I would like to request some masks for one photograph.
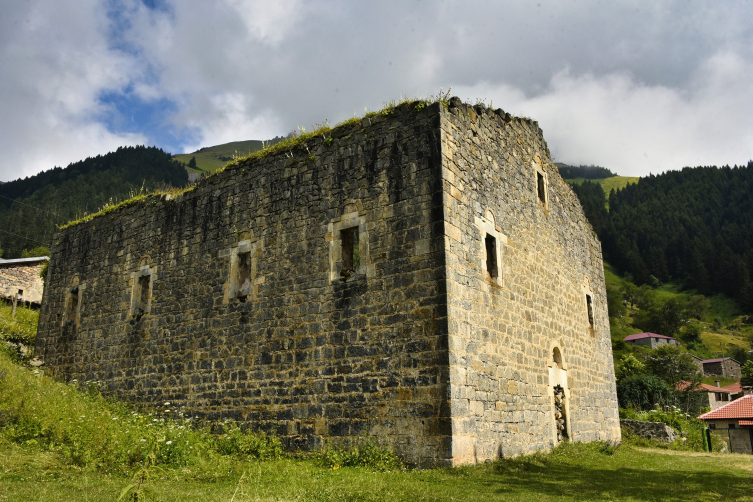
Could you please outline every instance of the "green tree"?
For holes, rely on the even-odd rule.
[[[703,375],[694,361],[691,355],[675,345],[662,345],[645,356],[645,363],[647,372],[661,379],[665,382],[672,388],[677,388],[677,384],[684,381],[692,384],[686,388],[689,390],[693,389],[702,381]]]
[[[753,386],[753,359],[746,362],[741,368],[741,374],[742,376],[740,381],[741,385],[748,386]]]
[[[643,374],[645,370],[645,364],[639,361],[636,357],[631,354],[627,354],[622,357],[616,372],[616,377],[618,381],[638,375]]]
[[[637,410],[645,410],[652,409],[657,405],[665,405],[671,403],[673,396],[673,390],[661,379],[654,375],[637,375],[623,379],[617,385],[617,394],[619,406],[623,408],[633,408]]]
[[[702,295],[693,295],[686,300],[684,307],[687,317],[702,320],[711,305],[708,299]]]
[[[197,169],[197,165],[195,156],[194,156],[189,160],[188,165],[188,167],[192,169]]]
[[[607,301],[609,317],[621,318],[626,312],[626,308],[623,302],[623,299],[621,291],[617,286],[607,286]]]

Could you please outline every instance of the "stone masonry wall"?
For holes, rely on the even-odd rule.
[[[233,418],[279,433],[291,447],[311,447],[365,433],[388,439],[406,459],[421,465],[466,463],[550,448],[562,437],[580,441],[619,440],[620,434],[600,245],[572,192],[558,176],[537,123],[477,107],[469,107],[453,97],[449,107],[402,105],[391,114],[377,115],[310,140],[296,149],[241,163],[198,183],[198,187],[173,199],[153,197],[63,230],[54,245],[40,319],[37,352],[51,370],[63,378],[101,381],[106,392],[131,401],[152,404],[168,401],[189,413],[210,419]],[[350,257],[349,242],[358,243]]]
[[[0,298],[11,298],[18,293],[19,289],[24,291],[21,298],[23,302],[41,303],[44,287],[44,283],[42,279],[39,275],[45,263],[41,262],[4,264],[0,261]]]
[[[37,353],[60,378],[102,381],[104,392],[138,403],[155,404],[167,401],[191,414],[210,419],[232,418],[278,432],[291,447],[314,447],[329,439],[335,440],[366,433],[389,439],[407,459],[420,464],[445,463],[450,451],[447,335],[440,143],[440,105],[417,110],[405,106],[388,116],[379,115],[310,140],[291,152],[283,152],[228,168],[174,199],[153,197],[64,230],[56,238],[40,320]],[[358,226],[360,267],[342,275],[341,230]],[[243,273],[243,284],[233,283]]]
[[[576,198],[556,170],[538,125],[478,106],[474,108],[453,99],[442,121],[443,148],[442,152],[446,237],[451,399],[454,463],[462,463],[530,452],[555,445],[557,438],[553,387],[564,386],[567,435],[575,441],[620,440],[620,432],[601,248]],[[496,240],[497,277],[488,270],[486,235]],[[591,296],[593,325],[591,330],[586,295]],[[539,201],[539,174],[543,183],[545,202]]]

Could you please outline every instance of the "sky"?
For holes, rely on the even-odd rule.
[[[338,122],[377,109],[392,99],[427,97],[448,90],[465,101],[485,103],[539,121],[555,162],[604,166],[623,176],[641,176],[689,166],[747,164],[753,153],[753,1],[547,1],[315,1],[293,0],[6,0],[0,6],[0,181],[13,180],[132,144],[155,145],[171,153],[184,153],[225,142],[278,137],[298,128]]]

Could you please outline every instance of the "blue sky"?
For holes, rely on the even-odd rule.
[[[9,180],[133,144],[156,145],[174,154],[231,141],[269,138],[328,120],[331,124],[382,106],[384,102],[403,96],[427,96],[452,86],[452,94],[473,102],[479,99],[510,112],[538,119],[556,161],[603,165],[623,175],[639,175],[697,165],[744,164],[753,157],[753,89],[750,80],[753,64],[753,2],[546,1],[520,2],[406,0],[399,2],[200,0],[31,0],[0,5],[0,103],[0,143],[6,162],[0,165],[0,180]]]

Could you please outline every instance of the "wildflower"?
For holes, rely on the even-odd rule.
[[[168,406],[172,403],[169,402],[166,402],[165,401],[164,406]]]
[[[165,444],[169,445],[172,444],[172,441],[167,441]]]

